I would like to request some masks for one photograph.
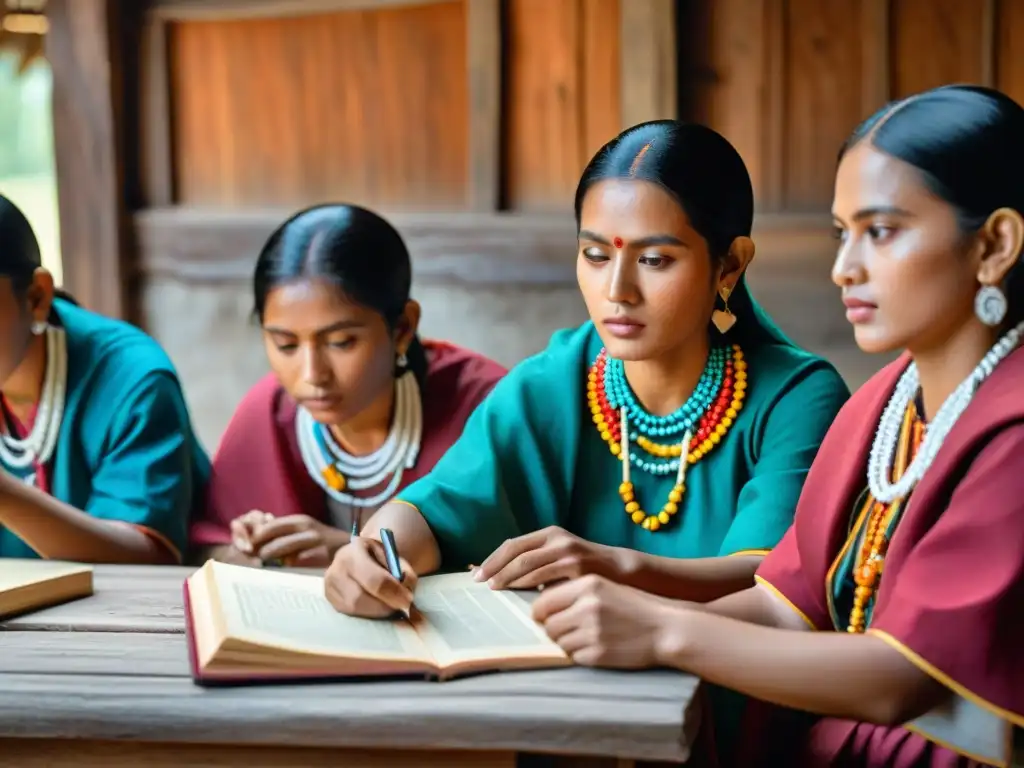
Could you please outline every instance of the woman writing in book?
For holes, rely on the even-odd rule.
[[[3,423],[0,430],[0,557],[37,557],[87,562],[178,563],[187,540],[188,518],[196,500],[201,498],[210,463],[193,434],[181,388],[170,360],[154,340],[130,325],[86,311],[55,289],[52,276],[41,265],[38,242],[24,214],[6,198],[0,197],[0,384]]]
[[[257,259],[254,278],[255,307],[272,371],[245,396],[231,421],[215,457],[205,510],[192,525],[192,542],[202,555],[253,566],[274,562],[303,567],[324,566],[377,507],[430,470],[460,434],[470,413],[506,372],[487,358],[442,342],[421,342],[417,334],[421,306],[410,297],[411,269],[409,254],[399,233],[380,216],[354,205],[332,204],[302,210],[273,232]]]
[[[374,616],[410,606],[414,581],[396,582],[384,568],[378,530],[391,529],[411,574],[480,566],[476,574],[496,588],[537,586],[592,573],[670,597],[707,601],[749,586],[759,562],[789,528],[804,479],[824,434],[849,393],[833,367],[789,342],[753,300],[742,277],[752,257],[753,194],[749,174],[736,150],[714,130],[698,125],[659,121],[632,127],[600,150],[585,170],[574,200],[578,227],[577,279],[592,322],[554,336],[547,350],[515,367],[470,419],[460,440],[429,475],[406,489],[369,521],[364,536],[339,552],[327,574],[327,596],[339,611]]]
[[[517,365],[474,414],[460,440],[429,475],[406,489],[371,519],[363,537],[339,553],[328,573],[329,596],[340,611],[371,616],[409,606],[411,586],[397,584],[379,565],[378,529],[390,528],[410,569],[419,574],[480,564],[478,575],[498,587],[530,587],[592,572],[673,596],[707,600],[748,586],[758,563],[789,527],[803,480],[825,432],[848,394],[839,376],[826,362],[790,344],[751,298],[742,276],[755,251],[750,236],[754,201],[748,172],[734,148],[711,128],[661,120],[632,127],[600,150],[585,170],[575,200],[579,242],[577,278],[592,321],[577,329],[556,333],[546,351]]]
[[[760,699],[822,716],[805,739],[789,742],[800,754],[772,755],[782,765],[926,766],[1008,765],[1012,728],[1024,728],[1024,625],[1018,620],[1024,592],[1024,501],[1020,492],[1024,450],[1024,350],[1020,349],[1024,330],[1024,109],[1001,93],[979,87],[955,86],[932,90],[886,107],[858,128],[844,147],[837,175],[833,212],[841,243],[833,272],[860,347],[869,352],[907,351],[867,383],[841,412],[825,441],[806,482],[793,528],[760,566],[755,587],[706,605],[672,602],[597,577],[554,587],[535,603],[535,616],[577,662],[614,667],[675,666]]]
[[[848,393],[836,372],[823,361],[790,344],[748,294],[743,275],[755,251],[750,239],[754,198],[747,169],[733,147],[716,132],[701,126],[660,120],[630,129],[601,149],[585,170],[575,198],[579,241],[577,279],[593,322],[556,334],[547,350],[517,366],[472,417],[462,438],[433,472],[375,515],[359,544],[340,553],[329,573],[330,596],[342,611],[373,614],[407,604],[412,594],[396,583],[378,581],[376,530],[390,527],[410,567],[417,573],[481,563],[479,574],[497,586],[531,587],[592,571],[677,596],[707,599],[747,586],[759,561],[788,528],[803,480],[821,438]]]

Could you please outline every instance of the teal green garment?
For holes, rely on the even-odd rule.
[[[66,331],[68,358],[68,385],[65,410],[55,453],[49,468],[51,495],[95,517],[144,527],[162,536],[181,553],[185,551],[189,516],[203,496],[210,471],[210,461],[194,434],[179,380],[170,359],[155,340],[127,323],[103,317],[59,299],[54,302],[55,318]],[[36,553],[14,534],[0,527],[0,557],[37,557]]]
[[[458,570],[480,562],[505,540],[554,524],[594,542],[670,557],[695,558],[771,550],[790,526],[804,479],[828,427],[849,393],[838,373],[824,361],[791,345],[776,343],[747,346],[748,394],[743,408],[719,446],[687,471],[685,492],[678,515],[657,532],[646,531],[629,520],[618,494],[623,464],[609,452],[591,420],[585,397],[585,375],[603,345],[590,322],[577,329],[557,332],[546,350],[514,367],[470,418],[461,437],[428,475],[400,492],[399,499],[420,509],[440,545],[444,570]],[[661,509],[674,483],[674,477],[648,475],[633,468],[630,473],[640,505],[647,511]]]
[[[836,370],[824,360],[797,347],[778,330],[741,283],[729,301],[738,319],[727,340],[740,344],[748,364],[748,395],[734,425],[715,449],[687,471],[685,495],[673,520],[655,533],[643,529],[628,518],[618,494],[623,468],[599,436],[586,403],[585,376],[603,345],[592,323],[555,334],[546,350],[514,367],[474,412],[459,439],[428,475],[407,487],[397,498],[418,508],[430,526],[441,550],[443,570],[460,570],[483,561],[505,540],[555,524],[590,541],[668,557],[699,558],[772,550],[791,525],[804,480],[828,428],[850,393]],[[728,765],[739,734],[746,699],[732,691],[709,685],[718,755]],[[674,477],[657,477],[631,469],[638,502],[648,512],[660,509],[674,483]]]

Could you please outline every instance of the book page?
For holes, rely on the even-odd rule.
[[[416,588],[414,623],[424,642],[441,666],[472,659],[561,658],[564,654],[530,617],[530,600],[513,592],[492,591],[486,584],[475,582],[469,572],[423,578]]]
[[[403,620],[377,620],[352,617],[337,612],[325,598],[322,577],[214,563],[214,582],[229,637],[295,652],[332,656],[374,659],[431,660],[411,625]]]

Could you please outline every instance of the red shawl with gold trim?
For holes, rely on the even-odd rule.
[[[1024,602],[1024,348],[1007,357],[979,389],[973,401],[948,436],[929,471],[917,486],[888,547],[885,568],[868,632],[877,635],[968,702],[1017,727],[1024,727],[1024,622],[1019,620]],[[882,370],[851,398],[838,416],[821,447],[804,486],[792,528],[759,568],[758,577],[777,589],[820,630],[833,629],[826,601],[826,574],[845,541],[855,499],[865,486],[868,454],[882,411],[909,359],[904,357]],[[826,718],[815,727],[811,737],[812,763],[875,766],[964,765],[957,753],[932,744],[905,728],[888,728]]]

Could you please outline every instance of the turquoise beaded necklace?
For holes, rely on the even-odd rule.
[[[716,400],[722,387],[727,364],[731,360],[733,351],[732,346],[716,346],[710,350],[706,366],[692,394],[682,406],[671,414],[657,416],[649,413],[638,402],[629,385],[625,375],[623,361],[608,357],[604,370],[603,383],[609,405],[617,411],[625,408],[628,415],[629,443],[635,444],[641,435],[652,440],[669,438],[669,442],[679,442],[686,432],[697,433],[697,424]],[[651,474],[662,476],[677,473],[680,462],[679,458],[661,459],[632,449],[628,452],[631,466]]]

